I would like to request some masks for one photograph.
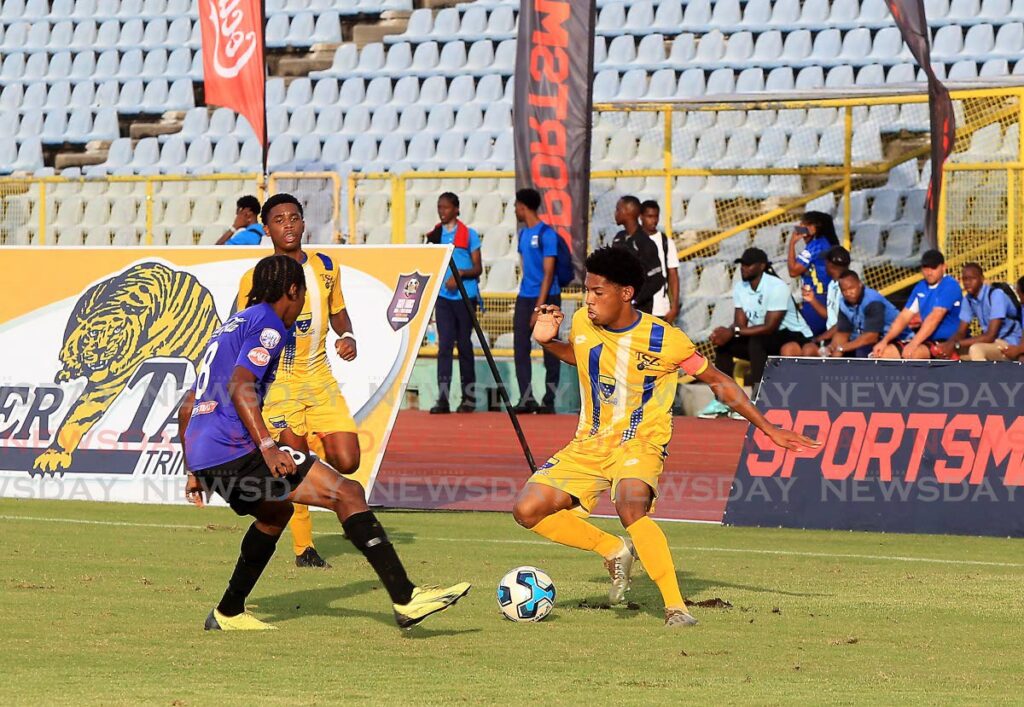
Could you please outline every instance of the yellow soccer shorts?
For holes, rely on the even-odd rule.
[[[614,501],[618,483],[624,479],[637,479],[647,483],[657,498],[659,478],[664,468],[665,452],[658,446],[639,441],[631,441],[610,451],[588,449],[586,444],[572,442],[553,456],[532,475],[528,482],[546,485],[564,491],[578,500],[579,504],[571,510],[583,517],[587,517],[593,510],[603,492],[610,490]]]
[[[277,441],[283,429],[290,428],[297,436],[306,437],[311,434],[325,435],[340,432],[357,433],[357,427],[334,377],[326,376],[301,381],[277,380],[269,388],[264,402],[263,417],[271,434]]]

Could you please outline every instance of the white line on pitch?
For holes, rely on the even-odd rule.
[[[907,562],[1016,568],[1024,568],[1024,564],[1005,562],[932,558],[844,553],[823,553],[817,552],[705,546],[671,546],[671,550],[684,551],[712,552],[834,559],[856,559],[878,561]],[[15,520],[107,526],[168,529],[206,530],[208,525],[166,524],[45,517],[13,515],[0,515],[0,520]],[[471,538],[454,538],[423,536],[417,536],[417,540],[445,542],[464,542],[523,545],[552,545],[548,541],[532,540]],[[338,535],[338,533],[320,533],[320,535]]]

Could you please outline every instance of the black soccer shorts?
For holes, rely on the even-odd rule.
[[[193,472],[208,493],[214,492],[221,496],[239,516],[251,515],[263,501],[284,501],[301,483],[317,458],[314,454],[301,452],[286,446],[280,446],[282,450],[291,454],[296,464],[296,472],[282,477],[274,477],[264,460],[261,451],[257,449],[239,458],[218,466]]]

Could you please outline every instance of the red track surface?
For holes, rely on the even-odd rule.
[[[399,414],[370,500],[374,504],[394,507],[510,511],[514,496],[530,473],[508,417],[503,413],[486,413],[435,415],[407,409]],[[655,517],[721,522],[747,425],[727,419],[710,420],[676,417]],[[519,418],[536,461],[539,465],[571,439],[578,421],[576,415],[530,416]],[[606,497],[596,512],[608,515],[615,512]]]

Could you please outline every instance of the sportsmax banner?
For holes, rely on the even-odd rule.
[[[596,4],[595,0],[521,0],[520,7],[514,93],[514,134],[517,189],[530,187],[538,190],[542,197],[541,217],[570,245],[577,274],[582,275],[588,240],[591,126],[594,37]]]
[[[1024,367],[1014,363],[987,363],[850,360],[771,359],[756,403],[771,421],[822,441],[820,449],[797,453],[777,449],[759,432],[748,432],[734,484],[750,489],[756,480],[762,493],[731,494],[724,518],[725,524],[1024,537],[1024,395]]]
[[[197,365],[211,335],[232,312],[241,276],[269,251],[259,248],[202,248],[122,249],[106,248],[4,248],[4,277],[0,283],[0,345],[4,363],[0,376],[0,496],[166,503],[181,503],[185,477],[176,414],[179,402],[195,381]],[[347,363],[333,353],[336,336],[330,331],[327,348],[333,373],[359,426],[362,465],[354,477],[371,489],[446,268],[450,246],[331,246],[315,249],[329,255],[336,267],[357,340],[358,357]]]

